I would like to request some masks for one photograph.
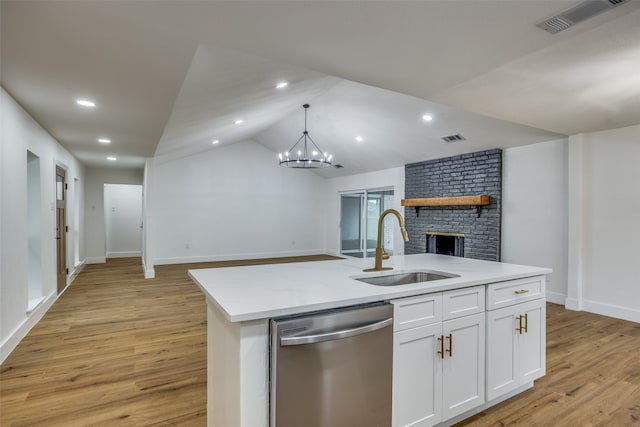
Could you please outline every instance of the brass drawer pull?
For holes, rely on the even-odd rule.
[[[523,290],[516,290],[515,293],[516,294],[518,295],[527,293],[530,291],[526,289],[521,289]]]

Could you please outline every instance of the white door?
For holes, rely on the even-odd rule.
[[[393,427],[403,426],[424,427],[433,426],[442,420],[442,395],[441,391],[442,377],[441,355],[437,352],[441,350],[441,342],[437,339],[441,338],[442,322],[430,325],[424,326],[394,333],[393,374]]]
[[[467,316],[443,322],[443,330],[445,353],[443,364],[442,388],[443,392],[443,419],[448,419],[481,405],[485,402],[485,313],[480,313],[475,315]]]
[[[105,223],[106,241],[106,257],[126,257],[141,256],[142,244],[142,185],[104,184]]]

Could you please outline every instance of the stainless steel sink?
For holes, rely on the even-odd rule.
[[[417,271],[415,272],[405,272],[373,277],[367,277],[353,278],[356,280],[364,282],[372,285],[381,286],[392,286],[409,284],[425,282],[450,278],[459,277],[458,275],[444,273],[438,272],[438,273],[427,271]]]

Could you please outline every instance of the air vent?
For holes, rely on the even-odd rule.
[[[338,169],[345,167],[344,166],[340,164],[336,164],[332,166],[335,168],[339,168]]]
[[[537,26],[552,34],[555,34],[609,9],[631,0],[590,0],[582,3],[540,23]]]
[[[442,137],[443,140],[448,143],[463,141],[467,140],[466,139],[466,138],[459,134],[454,134],[456,135],[453,135]]]
[[[549,32],[553,34],[557,33],[570,27],[574,24],[564,19],[560,15],[559,17],[555,17],[548,20],[544,22],[544,29]]]

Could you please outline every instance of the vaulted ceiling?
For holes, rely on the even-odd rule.
[[[251,138],[275,152],[288,150],[304,129],[302,104],[309,103],[309,132],[322,148],[331,152],[344,168],[321,171],[324,176],[338,176],[399,166],[407,163],[488,148],[503,148],[556,139],[561,136],[640,124],[640,0],[631,0],[553,36],[534,25],[581,2],[571,1],[384,1],[380,2],[268,1],[203,2],[199,1],[92,1],[5,1],[0,2],[1,34],[0,78],[3,87],[57,139],[87,165],[107,166],[106,155],[116,155],[118,166],[140,166],[146,156],[163,160],[195,154]],[[468,140],[446,145],[441,137],[459,132]],[[95,100],[96,108],[86,109],[74,104],[79,97]],[[112,142],[106,146],[96,140],[107,136]],[[274,86],[282,80],[290,84],[279,90]],[[420,119],[426,113],[434,117],[430,123]]]

